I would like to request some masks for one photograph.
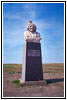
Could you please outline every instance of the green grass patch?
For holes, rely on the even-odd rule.
[[[5,65],[2,67],[7,68],[13,68],[13,66]]]
[[[43,73],[50,73],[48,74],[53,73],[55,74],[56,73],[64,73],[64,71],[43,71]]]
[[[20,87],[23,87],[24,85],[25,84],[21,84],[19,80],[15,80],[12,82]]]
[[[21,68],[23,66],[20,64],[3,64],[3,68]]]
[[[9,72],[9,74],[15,74],[15,72]]]
[[[14,80],[13,83],[18,84],[21,82],[18,80]]]
[[[18,72],[15,73],[19,73],[19,74],[23,72],[18,71]]]
[[[23,72],[18,71],[16,72],[12,71],[8,73],[11,74],[17,74],[15,73],[19,74]]]

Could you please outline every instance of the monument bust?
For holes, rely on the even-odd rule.
[[[21,78],[22,82],[31,81],[38,81],[43,80],[43,75],[42,64],[41,49],[41,43],[40,42],[41,38],[39,33],[37,32],[36,31],[36,25],[31,22],[33,21],[29,21],[29,24],[27,26],[27,30],[28,31],[24,32],[24,36],[26,43],[24,44],[23,57],[22,71],[22,75]]]
[[[37,29],[35,24],[32,23],[32,21],[29,21],[29,24],[27,26],[27,30],[28,31],[24,32],[24,37],[26,42],[35,42],[39,43],[41,39],[40,35],[37,31],[36,33],[36,29]]]

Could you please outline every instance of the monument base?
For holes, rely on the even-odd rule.
[[[43,80],[43,74],[42,63],[41,50],[41,44],[40,43],[26,42],[25,46],[24,47],[23,59],[22,72],[22,77],[21,78],[24,82],[29,81],[38,81],[38,82]]]
[[[19,78],[20,84],[31,86],[29,85],[46,85],[47,84],[46,80],[36,81],[28,81],[24,82],[21,78],[20,80]]]

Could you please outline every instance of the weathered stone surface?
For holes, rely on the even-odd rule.
[[[25,82],[21,79],[19,79],[20,83],[25,86],[38,85],[46,85],[47,83],[47,81],[46,80],[34,81],[27,81]]]

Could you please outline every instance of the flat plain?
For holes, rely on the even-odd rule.
[[[43,77],[46,82],[46,84],[37,85],[39,84],[33,85],[29,85],[31,86],[25,85],[21,85],[19,82],[20,77],[21,79],[22,69],[22,65],[20,64],[3,64],[3,97],[20,97],[18,98],[23,97],[45,97],[43,98],[48,97],[46,98],[51,97],[64,97],[64,64],[62,63],[56,63],[52,64],[43,64]]]

